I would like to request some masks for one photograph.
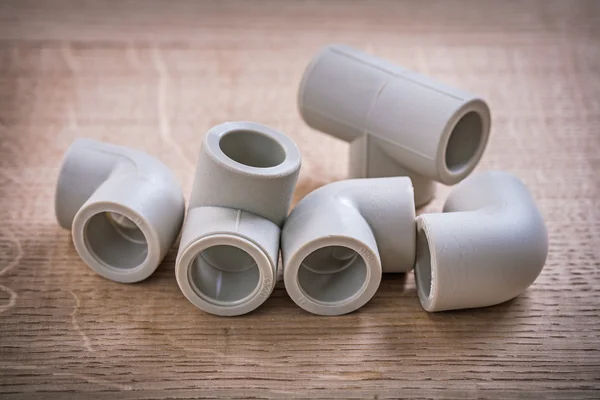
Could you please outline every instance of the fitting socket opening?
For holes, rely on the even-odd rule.
[[[255,260],[245,250],[229,245],[215,245],[200,252],[193,260],[188,270],[188,278],[192,287],[198,296],[216,304],[235,304],[250,296],[258,289],[260,277],[260,271]]]
[[[267,168],[274,167],[281,164],[285,160],[286,154],[282,146],[274,139],[258,131],[243,129],[229,131],[220,138],[219,145],[222,152],[228,157],[234,161],[247,166],[259,168]]]
[[[206,150],[213,159],[230,169],[246,174],[257,176],[281,176],[299,168],[301,158],[299,150],[293,141],[278,131],[258,123],[241,121],[224,123],[211,129],[205,138]]]
[[[226,316],[240,315],[252,311],[264,302],[269,296],[274,288],[275,274],[275,269],[262,249],[252,242],[244,238],[228,234],[216,234],[201,238],[188,247],[182,254],[176,265],[176,277],[181,290],[188,300],[201,309],[214,314]]]
[[[435,280],[434,259],[429,244],[429,239],[426,230],[421,226],[419,226],[417,236],[416,260],[415,267],[415,277],[419,299],[423,307],[427,310],[430,308],[433,300],[433,296]]]
[[[284,278],[287,291],[295,302],[304,309],[313,313],[323,315],[339,315],[351,312],[361,307],[371,299],[379,286],[381,279],[381,267],[378,257],[369,249],[361,244],[352,242],[346,238],[343,240],[329,240],[325,243],[310,243],[294,257],[295,261],[287,265],[284,271]]]
[[[342,246],[325,246],[310,253],[301,263],[297,277],[299,289],[314,302],[330,303],[334,304],[338,303],[342,304],[350,298],[364,290],[367,278],[367,269],[365,261],[355,250]]]
[[[454,116],[447,125],[445,139],[440,142],[438,167],[441,175],[439,180],[446,184],[455,184],[462,180],[475,168],[483,154],[487,143],[490,127],[490,116],[488,106],[481,100],[474,100],[458,110]]]
[[[83,234],[84,240],[91,255],[95,257],[97,261],[109,268],[128,270],[134,269],[143,263],[148,254],[148,242],[144,234],[137,224],[124,215],[116,212],[100,212],[89,218],[85,224]]]
[[[108,279],[124,283],[138,282],[150,276],[156,269],[160,261],[160,246],[157,238],[146,220],[136,212],[122,205],[101,202],[90,204],[81,208],[73,219],[72,230],[73,243],[82,260],[100,275]]]
[[[467,167],[477,152],[480,146],[483,137],[481,116],[474,111],[470,111],[461,117],[453,129],[448,140],[445,153],[445,160],[446,166],[452,173],[460,173],[463,169]]]

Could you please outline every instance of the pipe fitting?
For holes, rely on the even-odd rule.
[[[61,227],[71,230],[74,245],[82,260],[101,276],[118,282],[129,283],[144,280],[154,272],[177,237],[183,221],[185,206],[181,187],[167,167],[156,159],[140,151],[88,139],[77,139],[66,152],[60,171],[55,194],[55,215]]]
[[[379,286],[382,272],[406,272],[412,269],[415,259],[415,213],[413,189],[410,179],[406,177],[349,180],[331,183],[312,192],[298,203],[287,219],[281,235],[283,263],[283,273],[286,290],[294,302],[307,311],[323,315],[339,315],[351,312],[361,307],[371,299]]]
[[[491,171],[471,176],[455,187],[445,202],[443,213],[420,215],[417,219],[417,256],[415,272],[418,293],[421,304],[427,312],[490,306],[504,302],[518,296],[532,284],[540,273],[545,263],[548,251],[548,235],[542,216],[525,185],[516,177],[506,172]]]
[[[285,220],[299,172],[301,161],[300,153],[293,141],[278,131],[257,123],[249,122],[229,122],[214,127],[206,134],[200,153],[187,216],[184,226],[176,263],[176,277],[180,288],[188,300],[204,311],[223,316],[231,316],[245,314],[260,306],[270,295],[276,282],[281,226]]]
[[[482,156],[487,143],[491,124],[490,111],[485,101],[478,97],[435,81],[344,45],[333,45],[324,48],[310,63],[305,72],[299,89],[298,100],[300,114],[306,123],[313,128],[350,143],[350,177],[355,178],[409,176],[413,181],[416,206],[421,206],[432,198],[435,189],[434,180],[449,185],[458,183],[474,169]]]

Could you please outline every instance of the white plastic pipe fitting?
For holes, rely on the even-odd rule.
[[[84,262],[105,278],[124,283],[136,282],[148,278],[156,269],[177,237],[183,221],[185,206],[181,187],[167,167],[156,159],[140,151],[87,139],[78,139],[70,146],[65,155],[58,179],[55,197],[55,213],[60,226],[71,231],[76,250]]]
[[[371,299],[379,286],[382,272],[406,272],[412,269],[415,259],[415,213],[413,189],[410,179],[405,176],[392,178],[360,179],[335,182],[314,191],[299,202],[287,219],[281,235],[284,279],[286,290],[294,302],[307,311],[323,315],[338,315],[351,312],[361,307]]]
[[[176,264],[176,277],[181,290],[188,300],[201,309],[214,314],[228,316],[245,314],[260,306],[269,296],[275,286],[279,248],[280,230],[288,211],[301,164],[300,152],[294,142],[278,131],[257,123],[249,122],[229,122],[214,127],[206,134],[200,153],[187,217],[184,226]]]
[[[413,180],[416,206],[421,206],[432,198],[435,189],[434,180],[449,185],[458,183],[471,172],[479,161],[487,144],[491,122],[489,109],[485,101],[478,97],[435,81],[344,45],[333,45],[325,48],[311,61],[305,72],[299,89],[298,100],[300,114],[308,125],[313,128],[351,143],[350,154],[350,176],[354,178],[409,176]]]
[[[420,215],[417,219],[417,257],[415,271],[418,295],[423,308],[429,312],[490,306],[504,302],[518,296],[534,282],[544,266],[548,251],[548,235],[543,219],[525,185],[517,178],[506,172],[491,171],[471,176],[455,187],[447,199],[442,213]]]

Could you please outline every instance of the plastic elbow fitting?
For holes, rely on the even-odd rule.
[[[325,48],[311,61],[304,74],[298,93],[299,111],[306,123],[313,128],[351,143],[350,150],[350,177],[355,178],[410,176],[413,182],[416,206],[422,206],[433,197],[436,181],[449,185],[456,184],[467,176],[479,162],[487,143],[491,124],[489,108],[484,100],[471,94],[445,85],[344,45],[333,45]]]
[[[180,288],[189,301],[202,310],[218,315],[229,316],[245,314],[255,309],[267,299],[275,286],[279,251],[280,230],[288,211],[301,163],[300,153],[293,141],[277,131],[263,125],[251,122],[229,122],[214,127],[206,134],[200,153],[187,217],[183,229],[176,265],[176,277]]]
[[[183,221],[185,206],[181,187],[167,167],[156,159],[140,151],[87,139],[78,139],[70,146],[65,155],[58,179],[55,197],[55,214],[61,227],[71,230],[74,245],[82,260],[101,276],[115,281],[127,283],[140,281],[150,276],[156,269],[177,237]]]
[[[380,283],[382,272],[406,272],[412,269],[415,259],[415,210],[412,184],[408,177],[346,180],[332,183],[318,189],[301,200],[289,215],[282,232],[283,273],[286,290],[294,302],[309,312],[324,315],[338,315],[351,312],[363,306],[373,297]]]
[[[491,171],[474,175],[456,186],[447,199],[442,213],[420,215],[417,219],[417,257],[415,271],[418,295],[423,308],[429,312],[490,306],[504,302],[518,296],[534,282],[544,266],[548,251],[548,235],[543,219],[525,185],[513,175],[503,172]]]

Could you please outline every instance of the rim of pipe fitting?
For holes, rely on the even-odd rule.
[[[363,242],[350,237],[338,236],[330,236],[305,243],[292,257],[286,264],[284,270],[284,277],[286,290],[295,303],[307,311],[321,315],[340,315],[350,313],[364,306],[375,294],[380,284],[382,275],[382,268],[375,249],[371,249]],[[309,267],[307,260],[311,257],[319,258],[319,252],[331,252],[331,256],[336,258],[343,264],[331,270],[321,270]],[[320,280],[323,284],[336,284],[338,289],[321,290]]]
[[[438,168],[439,181],[448,185],[452,185],[461,181],[471,173],[478,164],[483,155],[489,138],[490,126],[489,108],[481,99],[474,99],[462,106],[449,120],[441,137],[436,157]]]
[[[430,233],[421,221],[417,221],[417,229],[415,273],[415,278],[417,289],[417,293],[421,304],[424,309],[428,311],[435,307],[434,299],[438,297],[434,295],[437,289],[436,283],[437,275],[437,262],[435,254],[429,247],[430,237]]]
[[[241,315],[252,311],[261,305],[270,295],[273,289],[276,276],[268,256],[265,251],[251,241],[241,237],[229,234],[213,234],[197,240],[183,251],[176,266],[176,278],[180,288],[187,299],[199,308],[216,315],[225,316]],[[227,250],[228,257],[241,258],[248,264],[244,269],[237,267],[228,271],[217,265],[215,258],[222,257],[218,250]],[[217,298],[224,294],[225,298]],[[212,248],[213,254],[209,254]]]
[[[243,122],[228,122],[213,127],[207,134],[205,143],[208,148],[207,154],[227,168],[249,175],[271,176],[275,177],[289,174],[289,170],[297,169],[301,161],[299,152],[297,147],[291,139],[274,129],[258,123],[242,121]]]
[[[80,255],[91,268],[101,276],[115,281],[127,283],[136,282],[147,278],[161,261],[160,246],[157,233],[152,229],[150,223],[140,214],[120,204],[108,203],[95,203],[81,209],[75,216],[72,226],[72,237],[75,248]]]

